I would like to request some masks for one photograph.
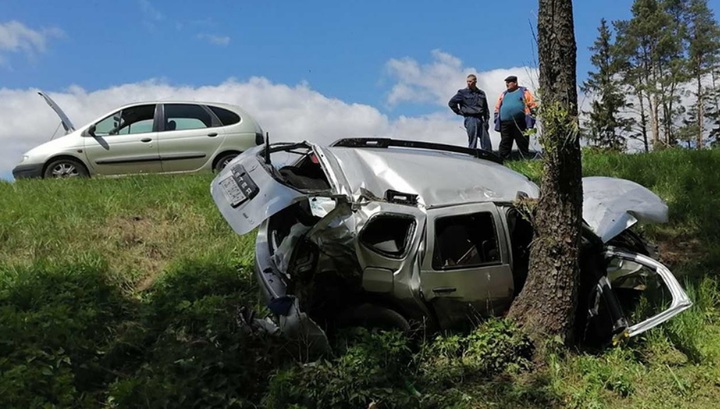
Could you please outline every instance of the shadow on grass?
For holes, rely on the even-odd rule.
[[[105,405],[123,407],[241,407],[261,400],[272,370],[292,361],[279,339],[243,332],[236,322],[237,305],[253,297],[254,289],[246,275],[234,267],[205,261],[183,261],[167,273],[142,297],[130,297],[108,278],[106,265],[100,260],[82,263],[56,266],[40,264],[22,269],[0,267],[0,407],[94,407]]]

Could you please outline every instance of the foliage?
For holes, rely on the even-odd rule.
[[[411,352],[407,337],[399,332],[376,333],[363,329],[357,329],[342,340],[347,343],[339,348],[340,356],[331,361],[326,360],[311,364],[300,365],[278,372],[271,381],[268,394],[263,402],[267,408],[354,408],[367,406],[371,402],[376,402],[384,408],[404,408],[418,405],[417,398],[410,387],[406,385]]]
[[[684,285],[695,304],[689,311],[617,348],[586,351],[560,349],[541,353],[531,362],[529,344],[510,322],[490,319],[468,334],[419,334],[410,340],[396,333],[351,332],[335,340],[335,355],[315,364],[299,361],[297,346],[279,338],[244,331],[237,323],[238,308],[257,304],[256,286],[251,276],[252,237],[236,237],[209,201],[207,175],[23,182],[0,184],[0,379],[0,408],[252,407],[328,407],[330,401],[342,407],[366,407],[374,400],[380,408],[395,407],[421,408],[678,407],[697,408],[714,407],[720,399],[720,324],[717,267],[720,263],[720,183],[714,173],[720,150],[688,151],[680,148],[632,156],[589,149],[583,151],[583,174],[623,177],[641,183],[659,194],[670,205],[670,223],[646,227],[647,236],[660,244],[660,255]],[[538,182],[543,175],[539,160],[509,163]],[[144,265],[153,253],[158,258]]]
[[[619,77],[623,66],[612,40],[612,33],[605,19],[601,19],[601,23],[598,29],[598,37],[590,50],[594,52],[591,58],[592,65],[596,68],[597,72],[589,72],[587,80],[582,84],[581,89],[587,94],[592,94],[593,98],[590,111],[586,113],[589,117],[586,123],[585,137],[595,146],[611,150],[621,151],[625,149],[626,145],[624,134],[630,130],[633,124],[632,118],[625,118],[620,115],[621,111],[628,108],[621,81]]]
[[[609,142],[623,130],[630,131],[627,135],[642,142],[645,152],[649,151],[650,145],[656,150],[682,143],[692,148],[701,148],[714,137],[719,118],[717,86],[714,78],[720,66],[720,28],[706,0],[634,0],[631,19],[613,22],[616,40],[612,41],[612,32],[602,19],[597,40],[591,49],[594,53],[591,60],[598,72],[591,73],[582,90],[596,97],[589,115],[587,134],[593,141],[602,135]]]

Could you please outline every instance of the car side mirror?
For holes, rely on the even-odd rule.
[[[90,126],[87,131],[88,134],[94,137],[96,137],[95,130],[96,132],[96,125],[94,124]]]

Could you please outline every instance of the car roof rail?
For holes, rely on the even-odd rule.
[[[344,138],[334,142],[330,146],[337,147],[370,148],[377,148],[400,147],[450,152],[467,154],[477,158],[491,161],[497,163],[502,164],[504,160],[492,152],[480,149],[474,149],[453,145],[428,142],[405,140],[386,138]]]

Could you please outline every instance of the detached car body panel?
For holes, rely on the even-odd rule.
[[[340,321],[359,322],[353,311],[361,311],[367,324],[371,317],[402,328],[406,320],[426,320],[443,329],[463,326],[480,318],[504,313],[525,282],[533,226],[515,205],[516,198],[538,198],[539,188],[526,177],[501,165],[499,159],[486,152],[444,145],[375,138],[341,140],[330,146],[308,143],[266,145],[249,151],[236,158],[212,181],[211,194],[222,215],[239,235],[257,229],[255,274],[270,309],[287,324],[287,314],[301,314],[291,320],[315,338],[322,339],[324,328]],[[651,258],[645,244],[626,229],[637,221],[661,222],[667,220],[667,207],[656,194],[635,183],[618,178],[584,178],[583,183],[586,194],[583,215],[586,221],[585,281],[584,313],[587,322],[595,323],[604,338],[636,335],[673,317],[692,304],[668,268]],[[660,313],[633,324],[634,312],[623,310],[624,291],[634,300],[647,289],[664,288],[673,298]]]
[[[263,131],[257,122],[248,114],[236,106],[220,103],[188,101],[150,101],[125,105],[110,112],[77,129],[73,125],[67,116],[49,96],[41,92],[40,94],[60,118],[67,135],[36,147],[25,153],[21,162],[12,172],[16,179],[31,177],[59,177],[153,173],[192,172],[202,170],[220,169],[238,154],[263,142]]]

